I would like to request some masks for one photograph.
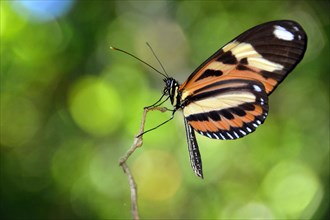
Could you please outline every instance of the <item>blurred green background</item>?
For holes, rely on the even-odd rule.
[[[270,110],[268,119],[256,132],[242,139],[231,141],[212,140],[198,135],[204,168],[204,180],[195,177],[190,166],[182,115],[178,113],[173,121],[156,130],[145,135],[143,147],[137,150],[128,161],[138,185],[139,209],[141,218],[186,219],[329,219],[329,8],[329,1],[82,1],[69,0],[65,1],[0,1],[1,27],[1,157],[1,201],[0,216],[4,219],[130,219],[130,193],[126,176],[118,165],[118,160],[132,144],[134,135],[138,132],[143,107],[151,104],[159,98],[164,86],[161,76],[127,55],[109,49],[110,45],[129,51],[160,69],[145,42],[150,43],[170,75],[182,83],[196,67],[220,47],[250,27],[270,20],[291,19],[298,21],[305,29],[309,38],[307,51],[303,60],[270,98]],[[145,127],[150,128],[167,119],[171,113],[151,112]]]

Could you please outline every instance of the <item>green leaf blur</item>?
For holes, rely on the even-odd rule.
[[[213,140],[197,135],[203,160],[204,180],[195,177],[190,167],[182,115],[178,112],[174,120],[160,128],[145,135],[143,147],[139,148],[128,161],[138,185],[139,212],[142,218],[153,219],[325,219],[329,212],[329,17],[330,1],[104,1],[0,1],[1,38],[0,151],[1,202],[0,214],[3,219],[130,219],[130,193],[127,178],[118,164],[118,160],[130,146],[138,129],[144,106],[154,103],[160,96],[164,86],[161,75],[126,55],[109,49],[113,46],[129,51],[159,69],[159,65],[144,42],[149,42],[169,74],[181,82],[202,62],[223,45],[250,27],[270,20],[291,19],[300,23],[308,34],[308,48],[303,60],[270,97],[270,111],[266,122],[252,134],[236,141],[221,141]],[[151,128],[170,117],[170,113],[151,112],[147,120],[146,128]]]

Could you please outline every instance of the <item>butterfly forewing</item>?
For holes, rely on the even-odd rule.
[[[286,76],[299,62],[302,58],[306,49],[307,36],[301,26],[297,23],[293,21],[287,21],[283,20],[270,22],[256,26],[245,32],[220,49],[194,71],[187,80],[186,82],[181,85],[180,90],[185,91],[194,92],[194,88],[202,81],[208,81],[218,77],[225,79],[228,78],[240,78],[253,79],[263,83],[268,96]]]

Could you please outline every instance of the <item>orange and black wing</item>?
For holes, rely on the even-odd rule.
[[[268,109],[268,97],[278,85],[293,69],[300,61],[305,53],[307,42],[307,38],[305,32],[299,24],[293,21],[281,20],[283,21],[274,21],[256,26],[245,32],[220,49],[194,71],[184,83],[179,88],[184,116],[191,127],[201,134],[211,138],[222,139],[234,139],[242,137],[254,131],[259,125],[263,123],[267,115]]]
[[[234,139],[242,137],[254,131],[258,126],[264,122],[268,112],[268,97],[265,91],[263,84],[257,81],[242,79],[229,79],[231,80],[218,81],[207,85],[198,90],[194,96],[186,98],[190,101],[183,109],[184,116],[190,125],[199,133],[210,138],[219,139]]]

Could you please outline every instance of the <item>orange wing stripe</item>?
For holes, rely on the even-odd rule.
[[[217,132],[219,129],[210,121],[190,121],[192,122],[187,122],[196,130],[206,132],[206,131]]]

